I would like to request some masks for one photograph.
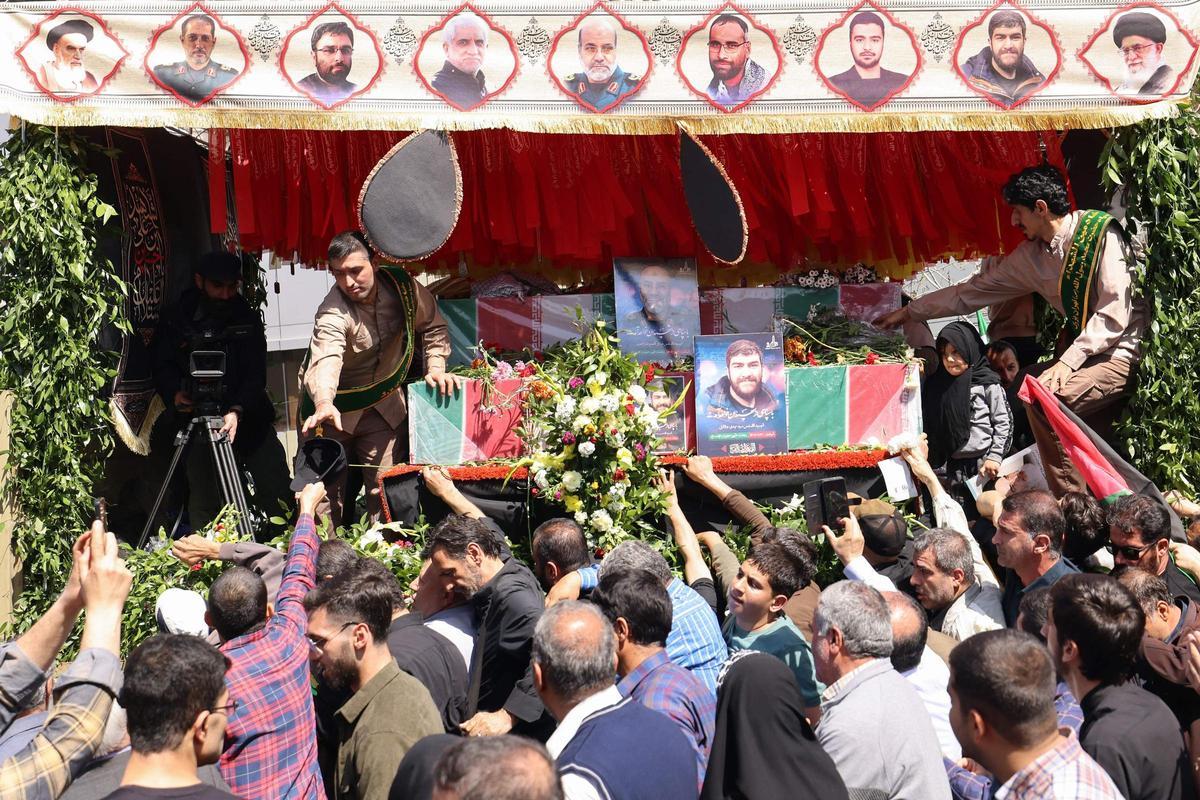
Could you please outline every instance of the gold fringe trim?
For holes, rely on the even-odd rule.
[[[892,112],[772,115],[752,113],[690,117],[573,114],[533,116],[473,112],[469,114],[428,114],[384,112],[269,111],[249,109],[167,109],[155,112],[92,108],[48,102],[0,101],[7,112],[38,124],[65,126],[99,126],[264,129],[349,130],[473,130],[506,128],[522,132],[615,135],[666,135],[682,127],[694,135],[967,131],[1038,131],[1067,129],[1104,129],[1177,116],[1184,99],[1140,105],[1114,105],[1091,109],[1074,108],[1057,111],[999,111],[913,114]]]
[[[150,455],[150,436],[157,419],[165,410],[165,405],[160,396],[156,392],[152,397],[145,419],[139,431],[134,431],[130,426],[127,419],[117,406],[115,398],[110,398],[110,411],[116,432],[121,440],[133,453],[143,456]]]

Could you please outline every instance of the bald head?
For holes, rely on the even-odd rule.
[[[893,647],[891,658],[894,668],[902,673],[915,668],[919,663],[926,644],[928,633],[928,624],[924,610],[911,596],[898,592],[884,592],[883,596],[888,606],[890,624],[892,629]]]
[[[497,736],[464,739],[450,747],[440,758],[435,769],[433,799],[438,800],[560,800],[563,796],[560,782],[552,760],[542,744],[518,736]]]
[[[556,604],[544,612],[535,629],[532,651],[532,659],[537,675],[538,688],[549,707],[556,705],[546,698],[547,694],[570,706],[613,685],[617,662],[615,635],[611,625],[595,605],[577,601],[570,601]]]
[[[579,44],[581,48],[585,40],[606,41],[614,46],[617,38],[617,28],[609,18],[596,16],[585,19],[579,26],[577,30]]]

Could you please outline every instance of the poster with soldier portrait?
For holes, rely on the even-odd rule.
[[[782,337],[771,333],[697,336],[695,342],[697,453],[711,456],[734,456],[787,452],[787,429],[786,390]]]
[[[550,74],[558,88],[586,110],[597,113],[606,113],[615,109],[643,88],[652,67],[651,51],[642,33],[602,3],[598,3],[558,32],[552,44],[548,60]]]
[[[782,55],[773,33],[754,18],[731,3],[720,8],[685,34],[677,59],[677,70],[690,90],[723,112],[732,112],[741,109],[769,90],[777,78],[782,62]]]
[[[505,90],[516,75],[518,61],[517,50],[510,36],[484,13],[467,3],[425,33],[414,61],[415,72],[428,89],[458,111],[468,111],[480,106]]]
[[[671,364],[693,354],[693,337],[700,333],[699,298],[696,263],[691,259],[615,259],[614,264],[614,288],[617,330],[622,352],[636,356],[640,361]]]
[[[1114,94],[1129,102],[1153,102],[1176,90],[1183,75],[1189,71],[1197,55],[1197,40],[1180,22],[1173,13],[1158,5],[1147,3],[1136,3],[1117,10],[1106,19],[1104,24],[1080,50],[1079,56],[1096,78]]]
[[[78,9],[66,9],[49,15],[34,26],[24,43],[17,51],[18,59],[39,90],[57,101],[68,102],[99,92],[120,67],[128,55],[126,49],[101,18]]]
[[[849,10],[840,20],[824,32],[817,47],[815,61],[820,78],[832,92],[863,111],[872,111],[882,106],[907,89],[914,79],[922,64],[921,52],[914,32],[881,6],[865,2]]]
[[[235,83],[248,66],[249,58],[243,39],[235,29],[225,24],[221,17],[198,3],[179,14],[156,31],[145,59],[145,69],[156,84],[186,104],[194,106],[203,105]]]
[[[996,106],[1005,109],[1016,108],[1046,88],[1058,74],[1062,63],[1061,50],[1053,31],[1047,24],[1015,2],[1003,0],[990,8],[964,29],[958,40],[953,58],[956,71],[969,88]]]
[[[328,109],[337,107],[366,92],[374,85],[383,68],[383,56],[373,33],[353,15],[344,10],[337,3],[331,3],[307,19],[304,24],[293,30],[284,41],[280,61],[284,75],[293,88],[319,107]]]
[[[680,372],[657,373],[646,385],[647,401],[660,415],[660,422],[654,435],[663,441],[653,452],[660,454],[691,451],[695,434],[693,372]]]

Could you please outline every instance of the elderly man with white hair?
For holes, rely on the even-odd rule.
[[[86,49],[94,37],[94,26],[81,19],[71,19],[50,28],[45,40],[46,46],[52,55],[51,60],[39,68],[37,75],[39,83],[48,91],[57,94],[68,95],[89,93],[98,90],[98,82],[94,74],[84,67],[83,60]]]
[[[914,688],[894,669],[890,659],[894,644],[889,609],[879,591],[859,581],[839,581],[823,591],[813,619],[813,652],[817,678],[828,687],[822,697],[822,716],[816,730],[818,740],[832,759],[853,796],[857,791],[888,798],[921,798],[925,800],[949,800],[951,794],[936,733],[929,716]]]
[[[461,110],[468,110],[480,104],[488,94],[485,75],[482,70],[488,44],[489,27],[482,18],[469,11],[463,11],[449,20],[442,31],[442,46],[446,59],[443,66],[431,82],[434,89]]]
[[[1176,79],[1174,71],[1166,62],[1164,51],[1167,34],[1165,23],[1156,15],[1147,11],[1133,11],[1123,15],[1116,21],[1113,31],[1113,41],[1120,52],[1125,66],[1124,80],[1115,90],[1121,95],[1157,96],[1164,94],[1172,89]]]

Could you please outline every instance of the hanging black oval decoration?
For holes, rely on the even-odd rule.
[[[462,181],[456,151],[449,133],[441,131],[419,131],[403,139],[383,157],[368,176],[359,195],[358,214],[360,227],[373,246],[383,255],[397,261],[411,261],[427,257],[442,247],[449,238],[458,220],[462,203]]]
[[[721,164],[707,147],[688,133],[680,132],[680,164],[684,193],[694,226],[704,245],[715,258],[725,263],[736,264],[744,258],[748,244],[748,229],[740,195]]]

